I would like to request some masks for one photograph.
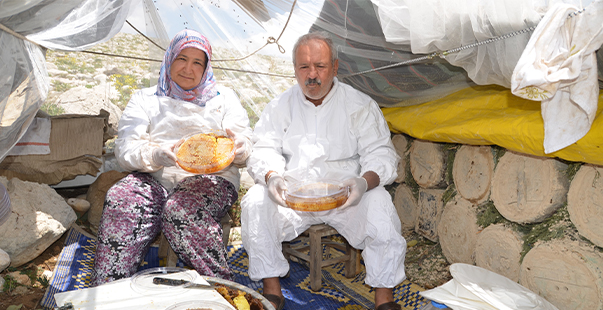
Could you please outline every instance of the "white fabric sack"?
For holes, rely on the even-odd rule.
[[[503,276],[480,267],[467,264],[458,263],[450,265],[450,271],[453,279],[441,286],[433,289],[424,291],[419,293],[422,297],[442,303],[455,310],[546,310],[559,310],[553,305],[542,297],[517,283]]]
[[[603,0],[595,0],[582,13],[574,14],[580,8],[567,4],[558,4],[549,10],[538,25],[516,66],[512,78],[511,92],[520,97],[541,102],[541,111],[544,123],[544,149],[547,154],[560,150],[576,142],[588,132],[594,120],[598,101],[597,61],[595,53],[603,43]]]

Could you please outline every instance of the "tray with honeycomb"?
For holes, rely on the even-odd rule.
[[[217,172],[225,168],[231,164],[234,159],[234,143],[232,139],[227,136],[224,132],[218,131],[211,132],[195,133],[184,138],[176,145],[175,150],[178,165],[183,169],[189,172],[199,174],[209,174]]]

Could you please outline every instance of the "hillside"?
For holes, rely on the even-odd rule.
[[[94,98],[101,98],[123,110],[132,94],[138,89],[156,84],[160,62],[95,54],[83,52],[65,52],[48,50],[46,55],[48,72],[50,77],[51,88],[47,100],[42,109],[52,115],[67,113],[83,113],[71,104],[67,106],[65,98],[68,92],[94,90]],[[253,125],[267,102],[296,82],[293,78],[289,78],[249,73],[248,72],[267,72],[280,75],[293,76],[293,68],[291,62],[284,59],[256,54],[242,61],[212,61],[216,81],[235,90],[248,113]],[[129,56],[144,59],[158,59],[149,55],[149,42],[140,35],[120,33],[110,40],[88,50],[97,53]],[[240,58],[247,55],[235,55],[234,51],[214,46],[213,60],[224,60]],[[91,102],[81,102],[81,105],[91,106]],[[215,68],[225,68],[225,70]]]

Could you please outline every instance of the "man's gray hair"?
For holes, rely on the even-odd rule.
[[[293,47],[292,55],[292,59],[294,66],[296,63],[296,52],[299,46],[307,44],[310,40],[320,40],[326,43],[330,49],[331,53],[331,61],[333,65],[336,59],[337,61],[337,51],[330,36],[328,32],[324,31],[320,31],[316,32],[312,32],[304,35],[299,38]]]

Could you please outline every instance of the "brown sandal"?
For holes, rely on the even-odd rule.
[[[265,294],[264,297],[270,302],[276,305],[276,310],[281,310],[284,308],[285,302],[285,297],[272,294]]]
[[[401,306],[395,302],[391,301],[393,302],[390,302],[384,303],[377,307],[376,310],[401,310]]]

